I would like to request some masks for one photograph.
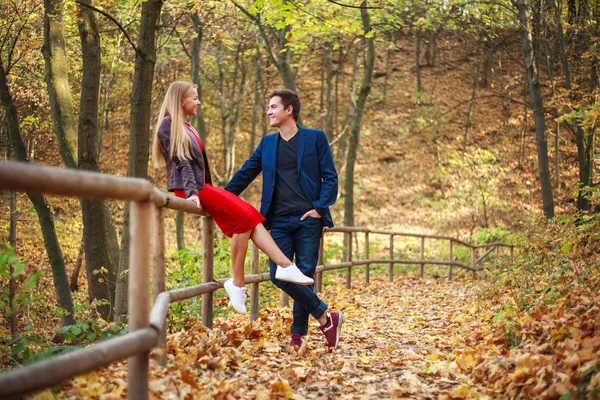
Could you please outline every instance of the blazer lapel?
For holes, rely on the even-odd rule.
[[[277,146],[279,138],[279,133],[277,134],[272,136],[272,139],[268,142],[268,146],[265,150],[265,155],[269,157],[265,159],[265,160],[269,166],[270,165],[274,170],[276,169],[277,151]]]
[[[305,146],[306,148],[307,135],[303,128],[299,127],[298,126],[299,130],[297,134],[299,135],[298,142],[297,162],[298,174],[300,176],[301,167],[302,159],[304,152]]]

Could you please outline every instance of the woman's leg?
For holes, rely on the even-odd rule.
[[[292,262],[278,247],[269,233],[262,224],[258,224],[252,231],[251,238],[257,247],[261,250],[274,262],[278,265],[284,267],[291,266]]]
[[[238,287],[244,287],[245,284],[244,279],[244,265],[249,239],[252,231],[248,231],[240,234],[233,234],[231,242],[231,257],[233,281],[234,285]]]

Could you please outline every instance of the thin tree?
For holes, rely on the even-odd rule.
[[[127,176],[142,178],[147,178],[148,174],[150,116],[154,71],[156,60],[156,36],[163,0],[148,0],[142,4],[140,28],[136,47],[136,51],[130,113],[130,137]],[[117,286],[115,310],[116,318],[120,319],[127,313],[127,297],[129,258],[129,207],[127,203],[125,210]]]
[[[542,194],[542,201],[544,216],[548,219],[554,218],[554,205],[549,166],[548,148],[546,134],[545,115],[537,65],[536,58],[534,54],[534,40],[539,39],[533,37],[529,20],[529,12],[527,6],[526,0],[511,0],[518,11],[518,16],[522,38],[522,43],[528,82],[532,103],[536,134],[536,140],[538,159],[538,170]]]
[[[354,226],[354,195],[353,191],[354,185],[354,169],[359,141],[360,135],[362,116],[370,90],[374,66],[375,51],[374,40],[370,19],[367,7],[367,2],[363,0],[360,11],[364,34],[364,40],[366,41],[367,53],[364,64],[364,73],[356,105],[355,114],[353,122],[348,152],[346,173],[344,187],[345,191],[344,214],[344,225],[349,226]]]
[[[106,293],[109,304],[99,306],[100,314],[107,319],[112,319],[112,306],[115,301],[116,277],[119,250],[117,237],[110,210],[107,203],[103,200],[81,199],[83,223],[83,239],[90,296],[94,298],[100,293]],[[78,18],[78,26],[80,35],[83,64],[83,72],[78,129],[78,157],[80,170],[100,171],[99,158],[100,158],[98,121],[99,115],[99,102],[101,67],[100,38],[93,11],[88,7],[79,7]],[[81,0],[81,4],[91,5],[92,0]]]
[[[78,11],[79,25],[83,64],[82,90],[80,103],[79,122],[76,123],[72,105],[73,101],[69,84],[63,22],[64,0],[45,0],[44,31],[44,41],[43,52],[46,63],[46,81],[50,97],[50,105],[60,153],[66,166],[99,172],[98,125],[98,111],[101,63],[99,37],[93,13],[89,8],[92,0],[82,0]],[[82,210],[84,246],[89,297],[91,301],[98,301],[97,310],[104,319],[110,320],[115,288],[118,257],[118,244],[109,208],[103,200],[80,199]],[[75,144],[77,153],[73,154],[69,146]],[[72,132],[76,132],[76,137],[72,139]],[[67,136],[70,140],[60,140]]]
[[[36,211],[41,229],[45,247],[52,270],[52,274],[58,306],[69,312],[61,318],[62,325],[70,325],[75,323],[73,302],[69,288],[69,283],[62,252],[57,236],[52,214],[44,196],[27,194]],[[24,162],[28,161],[26,148],[21,135],[18,111],[8,85],[7,77],[10,72],[10,65],[6,67],[0,57],[0,101],[5,111],[10,141],[16,160]]]

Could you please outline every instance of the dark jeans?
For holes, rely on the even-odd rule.
[[[297,216],[274,217],[271,227],[271,234],[275,242],[281,250],[290,260],[294,260],[299,269],[307,276],[313,278],[318,260],[318,255],[322,230],[322,220],[310,217],[300,221],[301,214]],[[327,309],[327,305],[317,297],[314,291],[314,285],[304,286],[275,279],[276,264],[270,259],[270,277],[272,282],[286,293],[294,300],[293,309],[293,322],[291,328],[291,333],[307,334],[309,315],[319,319]]]

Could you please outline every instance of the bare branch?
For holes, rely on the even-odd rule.
[[[325,24],[335,28],[344,32],[348,34],[352,35],[353,33],[341,28],[338,26],[329,22],[323,18],[316,15],[304,9],[297,4],[292,0],[288,0],[291,4],[299,10],[316,19],[319,20]],[[363,8],[358,6],[357,6],[355,7],[351,7],[354,8]]]
[[[268,51],[269,57],[274,65],[278,66],[278,63],[272,49],[269,38],[264,29],[264,27],[260,20],[260,18],[252,14],[242,6],[235,1],[232,0],[232,3],[241,11],[252,20],[255,22],[265,42],[265,47]]]
[[[364,6],[360,6],[345,4],[332,0],[328,0],[328,2],[344,7],[350,8],[363,9],[382,9],[382,7]]]
[[[144,56],[140,49],[136,46],[130,37],[128,33],[120,23],[113,17],[109,14],[104,11],[97,8],[89,4],[85,4],[80,0],[75,0],[76,3],[80,5],[90,9],[104,16],[115,24],[124,35],[130,44],[133,48],[140,56]]]

